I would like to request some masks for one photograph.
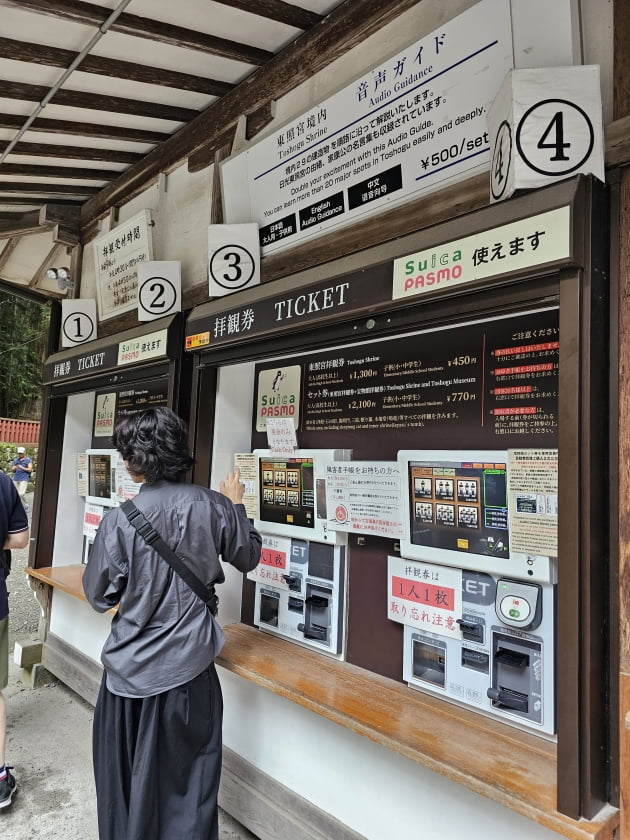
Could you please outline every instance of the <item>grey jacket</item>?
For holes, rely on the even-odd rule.
[[[206,669],[223,647],[224,633],[204,604],[156,552],[137,533],[120,509],[114,508],[104,516],[97,533],[83,580],[85,595],[92,606],[100,613],[118,605],[101,658],[107,674],[107,686],[112,693],[127,697],[152,696],[189,681]],[[161,481],[143,485],[133,502],[173,550],[186,561],[198,577],[207,585],[224,580],[219,557],[244,572],[254,569],[260,559],[261,537],[247,519],[243,505],[235,505],[222,494],[194,485]]]

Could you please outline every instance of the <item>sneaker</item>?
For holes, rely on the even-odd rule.
[[[16,780],[9,770],[13,768],[7,767],[7,776],[5,780],[0,781],[0,809],[7,807],[11,804],[12,798],[17,789]]]

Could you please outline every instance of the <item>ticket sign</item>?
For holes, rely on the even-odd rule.
[[[285,576],[289,575],[289,567],[291,552],[291,539],[280,537],[274,535],[262,534],[262,545],[260,561],[257,567],[248,573],[247,577],[251,580],[281,589],[288,589],[289,585]]]
[[[515,190],[539,187],[579,174],[593,174],[604,182],[604,156],[599,66],[581,66],[513,70],[509,72],[490,109],[487,117],[492,156],[490,184],[492,201],[496,202],[511,196]]]
[[[401,557],[388,556],[388,618],[402,624],[440,635],[461,638],[461,631],[457,620],[462,614],[462,570],[409,560]]]
[[[83,535],[90,538],[94,538],[102,520],[104,513],[104,507],[90,503],[86,503],[84,511],[83,522],[83,527],[82,531]]]

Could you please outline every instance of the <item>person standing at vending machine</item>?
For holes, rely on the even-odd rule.
[[[8,616],[9,610],[6,580],[9,570],[6,552],[12,549],[22,549],[27,547],[29,539],[29,530],[27,516],[14,484],[6,474],[0,471],[0,544],[4,550],[0,550],[0,810],[10,805],[17,786],[10,767],[6,766],[5,759],[6,727],[6,702],[2,692],[8,683]]]
[[[93,754],[100,840],[171,840],[182,836],[218,840],[218,791],[221,768],[222,693],[213,661],[224,644],[224,635],[211,610],[158,552],[148,524],[208,588],[225,580],[219,558],[243,572],[253,570],[260,560],[261,537],[247,518],[242,502],[244,489],[238,469],[219,484],[221,493],[181,481],[194,462],[187,450],[187,427],[169,408],[153,408],[130,416],[117,425],[112,439],[134,481],[141,485],[133,503],[147,521],[138,532],[136,513],[114,507],[102,519],[82,581],[87,599],[99,613],[118,606],[102,654],[104,674],[95,711],[93,730]]]

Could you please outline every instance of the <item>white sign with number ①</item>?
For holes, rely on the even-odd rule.
[[[181,263],[177,261],[148,261],[138,265],[138,320],[144,322],[154,320],[181,311]]]
[[[97,335],[96,331],[97,317],[95,299],[78,299],[62,300],[61,347],[73,347],[95,339]]]
[[[579,174],[592,174],[604,181],[604,158],[599,66],[583,66],[513,70],[507,76],[488,113],[488,130],[492,152],[491,175],[491,200],[495,202],[509,197],[517,190],[543,186]]]
[[[208,231],[208,253],[209,293],[211,297],[223,296],[260,284],[260,253],[258,223],[240,224],[210,225]]]

